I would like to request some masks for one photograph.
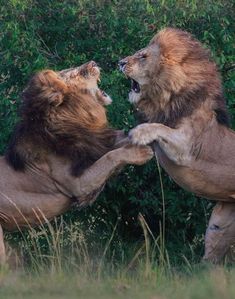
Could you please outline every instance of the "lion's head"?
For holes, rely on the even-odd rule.
[[[56,72],[51,70],[44,70],[34,75],[23,92],[23,99],[21,107],[21,117],[25,119],[28,122],[35,122],[39,119],[48,122],[48,115],[60,118],[66,117],[66,121],[70,121],[74,120],[77,125],[79,120],[79,125],[86,127],[93,126],[101,127],[106,126],[107,122],[105,109],[101,106],[108,104],[109,97],[99,89],[97,84],[100,79],[100,71],[96,63],[92,61],[81,66]]]
[[[131,91],[129,95],[130,102],[134,103],[144,115],[146,121],[163,123],[174,128],[182,117],[188,116],[206,100],[210,101],[209,105],[216,115],[219,122],[228,125],[228,118],[225,103],[223,98],[220,79],[215,64],[211,59],[209,51],[202,46],[200,42],[193,38],[191,34],[177,29],[167,28],[162,30],[154,36],[147,47],[136,52],[134,55],[126,57],[119,62],[120,69],[131,79]]]
[[[24,170],[26,163],[31,162],[39,163],[44,161],[49,153],[65,156],[72,161],[72,173],[75,175],[81,174],[83,170],[93,163],[108,151],[112,149],[115,141],[116,132],[108,127],[104,105],[108,104],[112,101],[106,94],[99,89],[97,84],[100,79],[100,71],[96,63],[92,61],[79,67],[56,72],[51,70],[44,70],[34,75],[23,92],[22,103],[20,110],[20,116],[21,120],[15,130],[6,153],[6,157],[9,163],[13,166],[15,170]]]

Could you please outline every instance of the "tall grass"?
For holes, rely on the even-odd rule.
[[[139,213],[139,224],[143,231],[143,240],[134,244],[126,244],[120,240],[116,232],[119,221],[118,219],[109,237],[104,240],[96,235],[92,241],[79,222],[66,222],[62,216],[56,219],[51,223],[45,219],[45,222],[40,224],[36,229],[30,226],[27,231],[20,231],[19,243],[15,244],[11,244],[11,249],[8,250],[8,257],[11,264],[13,259],[22,262],[14,263],[20,265],[20,267],[26,271],[40,272],[45,270],[52,273],[77,270],[82,268],[84,275],[88,276],[92,273],[97,273],[97,278],[101,277],[106,267],[107,260],[109,261],[110,269],[116,270],[116,264],[120,269],[120,260],[125,273],[131,270],[138,265],[144,265],[144,273],[147,278],[152,267],[157,265],[161,268],[166,268],[170,269],[170,262],[163,241],[162,230],[157,238],[151,230],[143,215]],[[7,239],[11,239],[11,235],[7,235]],[[117,243],[119,248],[117,249]]]
[[[183,298],[219,298],[235,298],[235,287],[234,283],[235,273],[233,269],[212,266],[204,264],[194,265],[187,259],[182,257],[181,263],[176,265],[171,262],[166,250],[162,253],[162,239],[160,235],[156,237],[151,231],[143,215],[139,214],[139,221],[143,231],[144,239],[133,247],[120,243],[118,252],[116,249],[118,220],[109,238],[101,245],[94,246],[89,239],[79,223],[66,223],[62,217],[58,218],[52,223],[47,222],[36,229],[31,228],[27,234],[22,231],[22,237],[17,247],[21,251],[17,254],[24,262],[14,270],[4,268],[0,269],[0,298],[49,298],[129,298],[147,298],[152,299]]]

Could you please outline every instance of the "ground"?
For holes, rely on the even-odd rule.
[[[182,299],[187,298],[200,299],[211,298],[215,299],[228,298],[235,298],[235,286],[234,282],[235,276],[235,271],[219,267],[203,269],[200,265],[199,269],[194,268],[183,273],[171,271],[167,273],[163,273],[160,269],[152,269],[148,276],[144,276],[144,270],[138,269],[138,272],[126,274],[120,270],[110,276],[104,273],[101,278],[88,277],[78,270],[73,273],[52,273],[24,274],[20,272],[10,272],[2,270],[0,281],[1,286],[0,291],[0,298],[8,299],[12,298],[17,299],[36,299],[40,298],[49,299],[79,298],[94,299],[118,298],[129,299]]]

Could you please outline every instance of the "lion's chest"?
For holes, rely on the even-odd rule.
[[[172,179],[180,186],[188,191],[193,192],[198,191],[200,190],[195,190],[194,184],[193,184],[195,173],[192,177],[192,171],[188,169],[188,167],[178,165],[168,158],[166,154],[164,152],[157,143],[154,147],[155,155],[160,164]]]
[[[192,165],[184,166],[178,165],[171,161],[157,143],[154,147],[155,154],[160,164],[172,179],[180,186],[186,190],[194,193],[199,196],[210,199],[219,200],[234,201],[235,187],[235,176],[229,176],[225,173],[232,173],[229,170],[225,171],[220,170],[219,165],[202,161],[202,163],[192,163]],[[222,175],[224,180],[221,180],[221,173]],[[222,182],[226,181],[227,186]]]

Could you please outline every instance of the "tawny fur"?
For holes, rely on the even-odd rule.
[[[14,132],[6,156],[0,158],[1,175],[0,180],[0,263],[5,263],[6,257],[2,229],[12,231],[41,224],[66,211],[76,202],[79,207],[83,207],[92,203],[100,193],[109,177],[128,163],[141,165],[152,157],[152,150],[146,146],[138,147],[129,145],[124,135],[107,127],[107,121],[103,105],[107,104],[107,96],[102,94],[96,85],[99,78],[99,70],[93,61],[80,67],[59,72],[48,70],[40,72],[33,77],[23,94],[23,101],[21,109],[21,119]]]
[[[125,58],[120,63],[121,69],[128,77],[138,83],[140,92],[132,90],[129,95],[129,99],[135,106],[141,115],[144,123],[133,129],[130,134],[133,144],[148,144],[153,143],[154,150],[162,166],[177,183],[184,188],[200,196],[218,201],[224,201],[224,205],[230,202],[229,207],[235,204],[235,133],[229,129],[229,118],[222,90],[221,80],[215,64],[212,60],[209,51],[202,46],[191,34],[177,29],[165,28],[155,35],[146,48],[142,49],[133,55]],[[235,231],[227,229],[223,232],[226,250],[220,256],[217,250],[211,251],[207,249],[207,259],[219,262],[232,243],[225,241],[234,239]],[[234,213],[230,213],[231,220],[235,221]],[[220,246],[214,244],[210,242],[210,246]]]

